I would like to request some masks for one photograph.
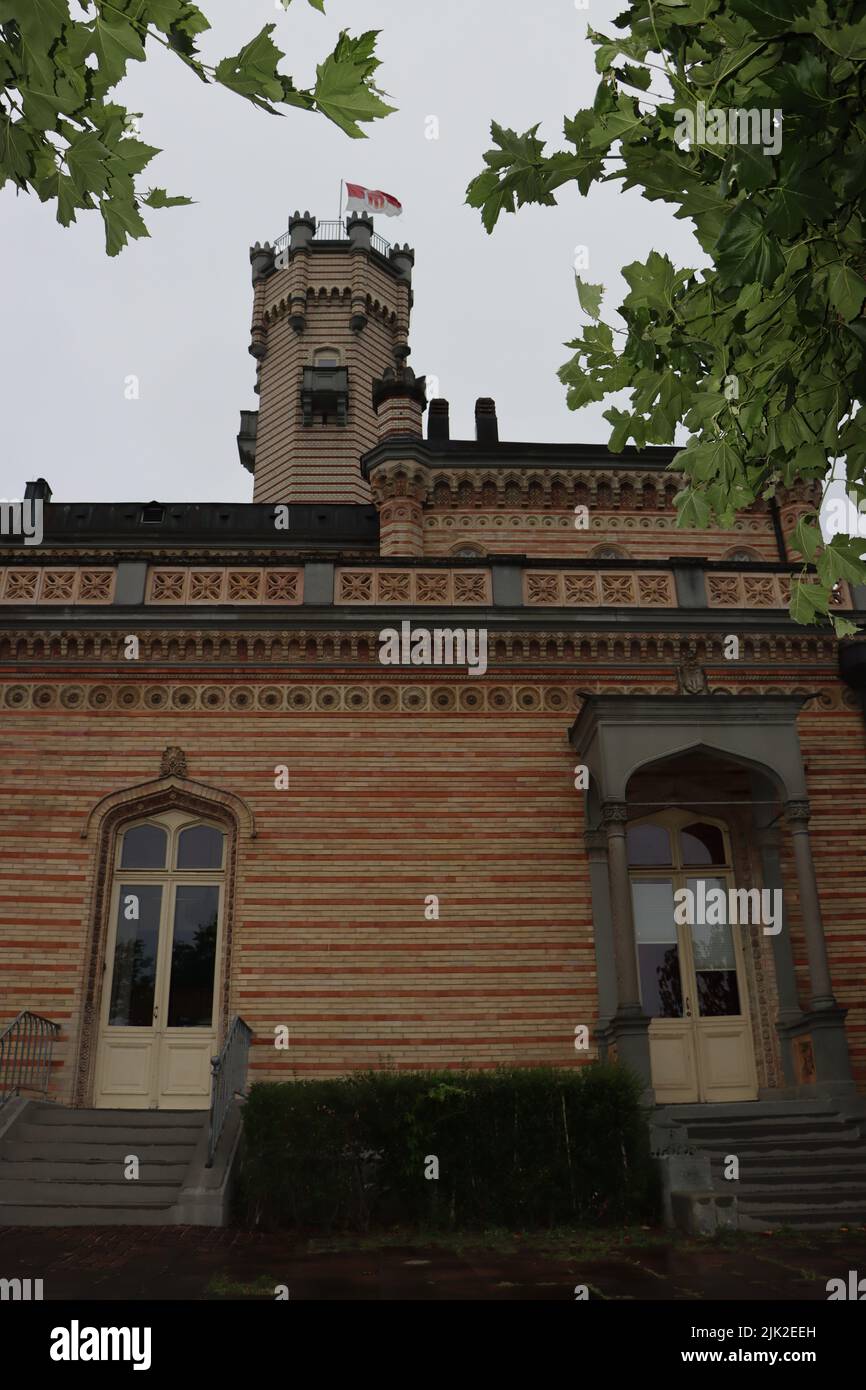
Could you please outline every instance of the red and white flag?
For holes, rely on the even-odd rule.
[[[395,197],[381,191],[368,189],[362,185],[346,182],[347,197],[346,212],[363,212],[381,214],[388,216],[400,216],[403,210],[402,205]]]

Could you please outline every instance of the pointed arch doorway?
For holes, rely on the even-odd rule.
[[[726,913],[685,912],[685,904],[706,901],[715,889],[727,898],[734,881],[730,838],[724,822],[677,808],[630,822],[626,833],[641,1003],[649,1022],[649,1047],[653,1089],[659,1104],[756,1100],[758,1091],[747,977],[740,928],[729,921]]]
[[[97,1108],[205,1110],[210,1099],[210,1059],[217,1050],[220,980],[225,911],[226,832],[223,828],[187,811],[171,810],[130,823],[116,836],[95,1072],[94,1101]]]

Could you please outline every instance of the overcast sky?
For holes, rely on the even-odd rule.
[[[248,354],[251,291],[248,248],[284,232],[291,210],[308,208],[321,219],[335,218],[341,178],[384,189],[405,205],[401,219],[378,219],[377,231],[416,248],[412,366],[439,379],[439,392],[451,401],[452,437],[473,437],[473,401],[483,394],[496,398],[503,440],[607,441],[602,404],[572,414],[554,372],[570,353],[562,346],[583,321],[573,285],[575,246],[589,248],[588,278],[609,287],[605,302],[613,310],[626,292],[618,268],[658,248],[682,266],[706,263],[686,223],[675,221],[671,209],[611,184],[582,199],[573,186],[562,190],[558,208],[525,208],[487,236],[477,211],[464,206],[465,185],[481,170],[492,118],[519,131],[541,121],[541,135],[559,145],[563,116],[590,104],[597,84],[586,24],[608,31],[621,0],[593,0],[582,10],[571,0],[326,0],[326,17],[299,0],[286,13],[272,0],[199,0],[214,27],[202,46],[208,62],[232,53],[272,20],[287,72],[306,87],[341,29],[379,28],[380,82],[399,111],[372,126],[369,140],[352,141],[322,116],[296,111],[274,118],[219,87],[204,87],[175,57],[152,45],[147,64],[133,64],[117,95],[131,111],[142,111],[141,138],[163,150],[146,170],[145,182],[196,198],[195,207],[145,212],[152,238],[131,243],[116,259],[106,258],[100,215],[80,212],[78,224],[63,230],[54,219],[54,207],[6,187],[0,194],[3,241],[0,358],[4,421],[0,496],[21,497],[25,480],[45,475],[57,500],[251,500],[253,479],[239,465],[235,441],[239,410],[255,408],[254,361]],[[126,400],[124,383],[131,374],[139,378],[139,400]],[[427,117],[439,118],[439,140],[426,139]]]

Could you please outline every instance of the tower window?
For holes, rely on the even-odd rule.
[[[337,368],[340,364],[340,355],[337,349],[324,347],[316,350],[314,354],[314,366],[319,369],[324,368]]]

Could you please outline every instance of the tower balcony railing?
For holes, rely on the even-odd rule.
[[[345,227],[345,222],[341,220],[318,221],[315,234],[313,239],[317,241],[338,241],[348,243],[349,237]],[[391,248],[391,243],[374,231],[371,236],[371,247],[385,258],[389,255]],[[273,241],[274,252],[278,253],[289,246],[291,234],[287,231]]]

